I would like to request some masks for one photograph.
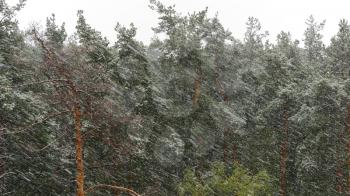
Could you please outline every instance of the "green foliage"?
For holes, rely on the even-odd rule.
[[[78,38],[79,38],[79,42],[86,48],[88,56],[90,60],[90,62],[95,63],[102,63],[107,64],[112,61],[111,53],[108,47],[109,43],[109,41],[104,37],[102,37],[101,33],[92,28],[88,23],[87,23],[82,10],[79,10],[77,13],[78,19],[76,27]]]
[[[337,76],[341,76],[341,77],[345,78],[349,76],[349,66],[348,61],[349,63],[350,45],[350,27],[347,20],[343,19],[339,22],[339,30],[337,34],[331,39],[331,43],[329,47],[327,49],[329,65],[328,66],[328,70]]]
[[[58,25],[54,14],[48,18],[44,32],[38,32],[37,36],[42,40],[33,45],[29,36],[21,33],[14,15],[24,6],[24,1],[13,7],[0,0],[0,62],[0,175],[4,183],[0,183],[0,191],[9,195],[72,195],[75,191],[73,180],[75,173],[73,143],[74,139],[72,119],[70,115],[52,117],[56,112],[71,111],[71,103],[80,103],[83,115],[84,157],[87,186],[103,183],[129,187],[145,195],[277,195],[281,173],[280,161],[286,159],[286,195],[342,195],[335,187],[346,187],[344,174],[348,173],[345,129],[350,90],[349,70],[350,44],[350,29],[347,20],[340,20],[339,30],[327,48],[322,41],[324,22],[318,23],[312,16],[306,21],[307,27],[304,39],[305,48],[299,46],[299,41],[293,39],[290,33],[283,31],[277,36],[276,42],[269,42],[259,20],[253,17],[248,18],[245,35],[242,41],[235,39],[221,23],[218,16],[210,17],[207,9],[185,15],[176,11],[175,6],[167,6],[156,0],[150,0],[150,7],[159,14],[159,24],[153,28],[155,36],[150,45],[146,45],[136,39],[137,27],[131,23],[128,28],[116,23],[116,43],[112,45],[102,34],[89,25],[82,11],[78,11],[75,37],[68,41],[64,24]],[[77,88],[77,96],[72,100],[69,86],[73,82]],[[281,144],[287,144],[286,157],[281,157]],[[184,171],[181,183],[176,182]],[[105,195],[104,191],[94,195]],[[238,160],[242,165],[234,164]],[[227,168],[232,163],[234,168]]]
[[[46,26],[45,35],[52,46],[57,48],[60,49],[63,47],[64,42],[66,39],[67,38],[67,34],[65,30],[65,23],[61,23],[63,24],[59,27],[58,26],[56,23],[56,21],[55,14],[51,14],[53,15],[49,18],[47,18]]]
[[[12,7],[7,4],[5,0],[0,0],[0,14],[1,18],[0,23],[0,63],[12,63],[16,61],[22,46],[23,40],[18,28],[17,20],[14,18],[17,11],[18,11],[25,5],[25,0],[21,0],[16,5]]]
[[[254,175],[252,175],[249,171],[238,164],[234,164],[232,174],[231,172],[228,176],[224,164],[220,163],[215,163],[212,167],[210,172],[204,175],[197,177],[194,171],[190,169],[186,169],[182,180],[178,186],[178,191],[180,196],[188,195],[197,196],[204,195],[202,196],[219,195],[236,195],[240,196],[253,195],[272,195],[271,188],[271,178],[265,170],[261,171]]]
[[[325,23],[325,21],[318,23],[317,22],[312,15],[311,15],[306,22],[307,26],[307,28],[305,32],[304,33],[304,37],[305,35],[304,41],[306,52],[306,57],[310,64],[311,63],[320,63],[324,58],[324,51],[325,47],[322,41],[322,37],[321,31],[323,30]]]

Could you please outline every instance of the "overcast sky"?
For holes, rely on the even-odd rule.
[[[305,20],[312,14],[319,22],[326,18],[326,25],[323,32],[325,43],[329,43],[330,38],[335,35],[338,29],[338,23],[341,18],[350,19],[349,0],[246,0],[161,0],[164,4],[169,5],[175,4],[177,10],[185,14],[189,12],[197,11],[208,7],[210,16],[214,16],[217,11],[220,19],[224,26],[232,32],[234,37],[242,40],[245,30],[245,23],[250,15],[258,18],[262,24],[263,30],[268,30],[270,34],[269,40],[275,40],[276,35],[282,30],[291,32],[294,39],[302,40],[304,30],[306,29]],[[116,39],[114,28],[117,22],[126,25],[133,22],[138,29],[138,33],[137,38],[147,44],[153,35],[151,28],[157,25],[157,14],[148,7],[150,1],[146,0],[35,0],[28,0],[25,7],[17,16],[22,29],[27,28],[31,22],[38,22],[44,26],[46,18],[52,14],[50,13],[55,13],[58,22],[65,22],[68,33],[73,33],[77,18],[76,16],[77,10],[82,9],[89,24],[113,41]],[[16,0],[9,0],[9,2],[16,2]]]

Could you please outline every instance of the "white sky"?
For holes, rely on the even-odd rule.
[[[269,38],[272,42],[278,33],[282,30],[288,31],[292,33],[293,38],[302,40],[304,30],[306,29],[305,20],[312,14],[319,22],[326,18],[326,25],[323,32],[325,44],[329,43],[330,38],[335,35],[338,29],[338,23],[341,18],[350,19],[350,13],[349,9],[350,1],[344,0],[241,0],[161,0],[164,4],[169,5],[175,4],[178,11],[185,13],[202,10],[208,5],[210,17],[217,12],[224,27],[230,30],[235,38],[242,39],[246,28],[245,23],[250,15],[258,18],[262,24],[263,30],[267,30],[271,33]],[[148,7],[150,1],[146,0],[38,0],[28,0],[24,9],[20,11],[17,17],[20,23],[20,27],[24,29],[34,22],[38,22],[44,26],[47,17],[54,13],[58,22],[66,22],[66,28],[69,34],[73,33],[77,19],[76,14],[79,9],[84,10],[84,14],[89,24],[96,29],[100,31],[112,41],[116,39],[114,28],[117,22],[126,25],[133,22],[138,29],[138,33],[137,38],[147,44],[153,35],[151,28],[157,26],[157,14]],[[9,4],[17,0],[8,0]]]

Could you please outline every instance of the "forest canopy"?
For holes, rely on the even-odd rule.
[[[82,10],[77,11],[75,33],[70,35],[66,32],[65,23],[57,24],[55,13],[47,17],[45,29],[33,26],[26,30],[19,29],[16,15],[25,5],[25,0],[21,0],[12,7],[4,0],[0,1],[0,195],[127,195],[192,196],[267,195],[350,195],[350,26],[345,18],[340,20],[338,30],[327,47],[322,40],[322,33],[325,23],[311,16],[305,20],[307,26],[302,40],[295,40],[288,31],[282,31],[271,41],[257,18],[249,17],[246,23],[246,31],[243,40],[236,39],[222,24],[217,16],[208,17],[208,9],[186,14],[176,11],[176,6],[169,6],[155,0],[150,0],[149,6],[158,16],[158,24],[153,29],[155,36],[148,45],[136,39],[137,29],[133,23],[128,26],[115,24],[116,43],[112,43],[90,24]]]

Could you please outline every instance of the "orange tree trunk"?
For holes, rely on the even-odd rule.
[[[285,196],[286,194],[286,168],[288,141],[287,142],[288,138],[288,114],[286,110],[285,110],[283,114],[283,129],[282,140],[283,140],[280,145],[280,180],[279,178],[280,183],[280,187],[279,192],[280,192],[280,196]]]
[[[83,196],[85,195],[84,190],[84,175],[83,156],[83,144],[81,130],[81,113],[79,105],[75,105],[74,108],[75,131],[76,133],[76,162],[77,172],[76,176],[77,190],[77,196]]]
[[[85,196],[84,187],[84,178],[83,155],[83,143],[81,131],[81,116],[82,116],[77,94],[77,90],[75,85],[72,80],[68,71],[62,67],[54,66],[57,70],[59,76],[65,79],[70,89],[68,93],[70,95],[70,99],[75,101],[72,110],[74,120],[76,137],[76,165],[77,171],[76,175],[77,191],[77,196]],[[38,36],[36,31],[34,31],[34,35],[36,40],[40,43],[45,52],[45,57],[48,65],[53,66],[56,62],[58,66],[67,63],[63,60],[47,47],[45,45],[44,41]],[[55,89],[58,87],[54,85]]]

